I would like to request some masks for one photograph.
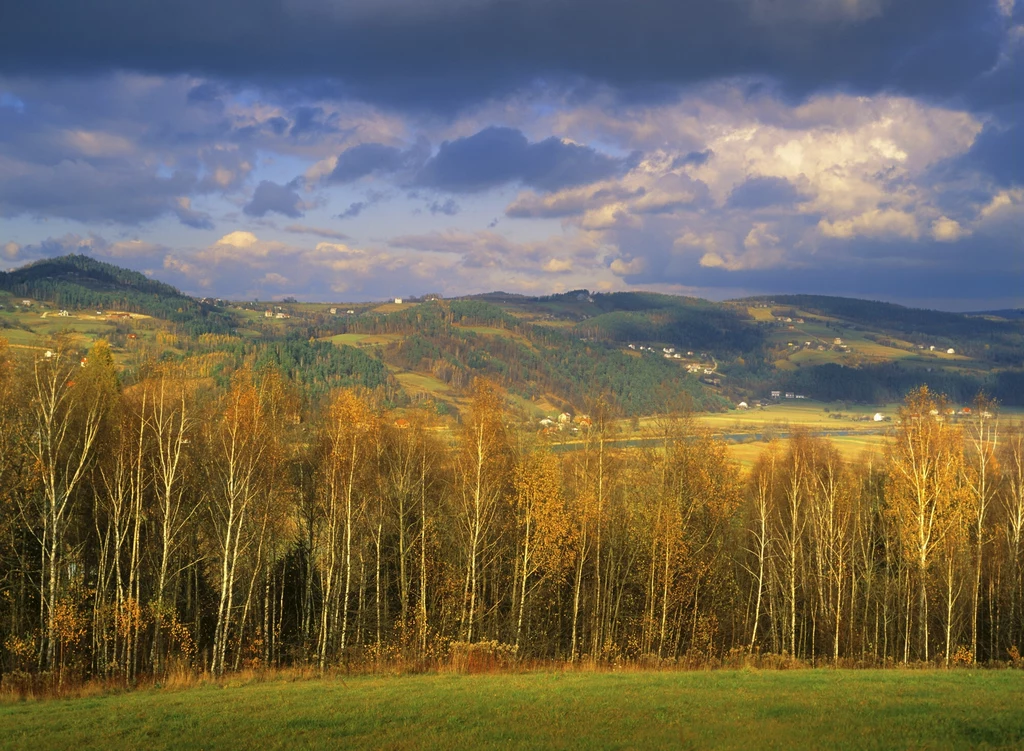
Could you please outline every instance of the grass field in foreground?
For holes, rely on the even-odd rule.
[[[757,748],[1019,748],[1024,744],[1023,673],[1019,671],[870,671],[804,670],[776,672],[739,670],[710,672],[534,673],[515,675],[431,675],[264,682],[177,690],[149,690],[120,695],[0,706],[0,747],[13,749],[124,748],[166,749],[417,748]]]

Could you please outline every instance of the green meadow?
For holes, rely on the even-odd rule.
[[[7,749],[304,749],[308,748],[401,749],[553,748],[558,749],[706,748],[757,749],[1021,748],[1024,744],[1024,673],[1013,670],[914,670],[856,671],[823,669],[784,671],[726,670],[710,672],[548,672],[471,675],[456,674],[226,682],[187,689],[150,689],[124,694],[0,705],[0,747]]]

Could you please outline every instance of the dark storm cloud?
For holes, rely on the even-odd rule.
[[[436,155],[425,164],[415,180],[419,185],[452,192],[475,192],[515,181],[545,191],[553,191],[598,181],[623,172],[628,161],[607,156],[589,147],[564,142],[554,137],[531,144],[523,133],[516,129],[501,127],[489,127],[471,136],[443,143]]]
[[[243,209],[244,213],[251,216],[262,217],[272,211],[293,218],[303,216],[303,201],[293,187],[286,185],[279,185],[270,181],[261,181],[255,191],[252,199]]]
[[[365,201],[352,202],[347,209],[337,215],[337,219],[343,219],[354,218],[358,216],[368,207],[369,203]]]
[[[783,178],[771,177],[755,177],[747,180],[732,190],[726,203],[730,208],[747,209],[757,209],[775,206],[783,206],[792,204],[802,199],[797,190],[790,182]]]
[[[0,175],[0,217],[11,217],[21,214],[65,218],[84,222],[95,221],[113,221],[131,225],[154,219],[165,213],[178,211],[177,198],[194,190],[196,183],[194,175],[178,172],[166,178],[122,164],[93,165],[85,161],[64,160],[52,166],[40,166],[27,169],[21,174]],[[186,212],[177,214],[187,225],[198,226],[203,220],[195,214]]]
[[[436,215],[441,214],[447,216],[453,216],[459,213],[460,207],[454,199],[449,198],[444,201],[434,201],[427,207],[432,215]]]
[[[97,78],[13,79],[0,81],[12,105],[0,106],[0,216],[11,217],[21,215],[62,218],[83,222],[139,224],[170,214],[186,226],[208,230],[213,224],[211,216],[190,207],[190,200],[200,195],[219,194],[241,188],[255,161],[255,145],[249,143],[221,110],[221,85],[197,85],[184,77],[161,79],[116,74]]]
[[[214,228],[214,223],[211,216],[207,213],[194,210],[183,199],[179,199],[179,204],[175,207],[174,212],[181,223],[192,228],[209,230]]]
[[[908,302],[920,298],[939,301],[942,308],[964,308],[957,301],[967,301],[967,307],[976,309],[982,300],[1020,299],[1024,276],[1021,270],[995,272],[990,268],[953,268],[946,266],[920,268],[906,267],[885,268],[851,265],[839,269],[822,267],[734,272],[716,268],[698,268],[688,275],[686,283],[709,288],[738,288],[769,294],[825,294],[870,299],[882,299]]]
[[[350,148],[340,154],[337,159],[336,165],[328,179],[333,182],[347,183],[377,172],[392,172],[398,170],[403,164],[404,160],[403,151],[397,148],[378,143],[365,143]]]
[[[674,169],[685,166],[700,166],[706,164],[714,154],[711,150],[706,150],[702,151],[695,151],[682,155],[676,157],[671,164],[671,168]]]
[[[702,248],[692,248],[686,253],[673,246],[673,235],[647,229],[619,232],[616,239],[623,255],[643,257],[642,271],[622,277],[628,284],[678,284],[707,289],[744,289],[754,293],[794,293],[827,294],[876,299],[904,300],[926,298],[956,307],[956,300],[972,300],[976,310],[978,299],[1019,299],[1024,285],[1024,257],[1008,236],[1013,229],[1002,227],[951,242],[864,239],[822,241],[812,254],[796,254],[780,263],[756,268],[731,269],[701,265]]]
[[[969,153],[960,162],[963,167],[979,166],[994,177],[1001,185],[1024,184],[1024,105],[1018,105],[1003,112],[1003,117],[990,122],[978,137]]]
[[[310,106],[298,106],[292,111],[293,121],[289,133],[292,138],[299,138],[305,136],[318,136],[337,132],[337,128],[331,123],[322,107]]]
[[[186,97],[186,101],[190,104],[207,104],[219,101],[225,94],[224,87],[214,82],[204,82],[191,88]]]
[[[173,3],[141,3],[136,0],[36,0],[6,4],[0,35],[0,71],[76,73],[121,68],[167,73],[183,71],[272,82],[296,78],[324,81],[356,96],[408,106],[458,105],[497,95],[539,78],[600,81],[632,92],[732,75],[767,75],[799,93],[836,85],[862,91],[883,89],[942,95],[955,92],[992,67],[998,56],[1003,25],[993,3],[980,0],[920,0],[847,2],[843,0],[650,0],[641,4],[619,0],[438,0],[429,4],[407,0],[183,0]]]

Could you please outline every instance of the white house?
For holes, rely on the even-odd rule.
[[[394,303],[400,306],[403,302],[403,298],[397,297],[395,298],[394,299]]]

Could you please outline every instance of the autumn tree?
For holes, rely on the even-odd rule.
[[[463,609],[461,630],[466,642],[472,642],[479,629],[484,594],[481,588],[482,575],[501,531],[502,515],[507,504],[510,461],[504,395],[494,384],[479,377],[473,384],[470,408],[461,428],[457,469],[459,508],[458,522],[463,538],[465,560]]]
[[[80,357],[66,340],[57,340],[52,349],[34,360],[31,423],[33,437],[28,446],[42,484],[41,505],[37,513],[42,522],[39,542],[42,553],[40,587],[43,639],[40,651],[40,666],[45,669],[54,667],[58,639],[57,620],[69,572],[64,560],[66,536],[77,492],[87,475],[104,412],[104,387],[109,385],[103,373],[97,374],[93,389],[86,388],[84,382],[76,388],[76,379],[81,378],[84,368]],[[97,353],[95,368],[107,368],[103,351]]]
[[[252,514],[263,483],[268,482],[267,469],[275,438],[271,416],[273,406],[269,401],[274,392],[268,379],[257,379],[252,371],[246,368],[236,373],[215,418],[209,426],[208,447],[208,474],[209,504],[213,547],[212,558],[218,565],[216,622],[211,666],[214,673],[224,673],[232,625],[235,625],[235,601],[243,557],[253,540]]]
[[[321,573],[322,603],[318,643],[318,658],[321,669],[326,667],[337,634],[336,647],[343,652],[349,641],[349,618],[351,601],[355,528],[365,500],[358,493],[357,484],[362,479],[377,421],[364,397],[344,388],[333,395],[320,431],[319,503],[322,522],[321,551],[317,565]]]
[[[895,523],[904,553],[912,564],[917,580],[917,653],[925,660],[929,659],[928,589],[930,569],[934,552],[949,528],[959,499],[963,457],[961,432],[948,421],[949,404],[944,397],[934,395],[924,386],[909,394],[899,412],[899,425],[893,440],[888,447],[888,480],[886,492],[890,513]]]
[[[974,561],[971,591],[971,653],[975,661],[979,659],[978,644],[980,599],[983,571],[983,555],[990,534],[989,515],[998,483],[998,472],[997,449],[999,436],[997,407],[993,400],[982,393],[974,401],[973,417],[969,419],[965,435],[967,453],[964,465],[964,476],[970,528],[974,551]]]
[[[521,643],[528,600],[547,577],[559,582],[568,562],[571,542],[571,527],[562,488],[560,461],[549,452],[535,448],[522,454],[515,468],[514,480],[517,538],[516,568],[518,573],[514,587],[519,595],[513,598],[516,605],[515,645],[518,649]]]

